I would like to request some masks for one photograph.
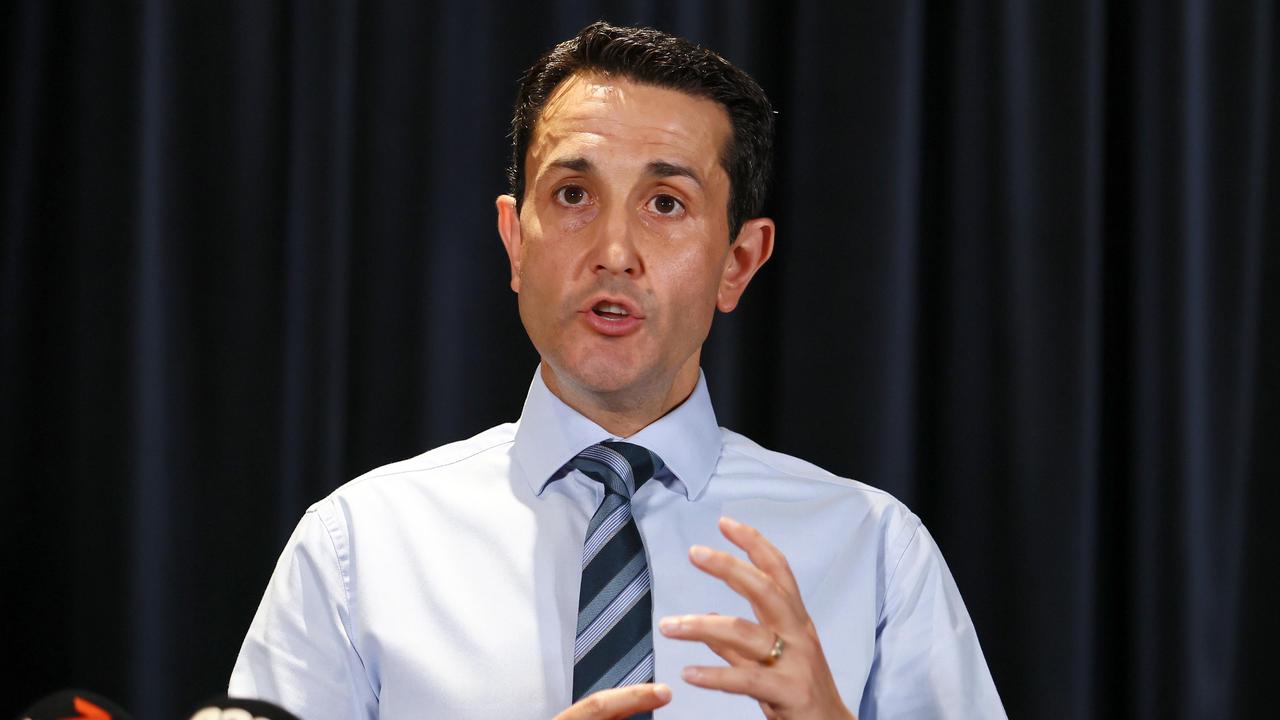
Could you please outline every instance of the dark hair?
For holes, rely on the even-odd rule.
[[[713,52],[688,41],[651,28],[619,27],[600,21],[583,28],[575,37],[559,44],[537,60],[521,77],[511,128],[513,152],[508,174],[517,209],[521,208],[525,186],[525,156],[534,129],[549,96],[564,81],[577,73],[599,72],[617,75],[638,83],[662,87],[713,100],[725,108],[732,126],[732,135],[721,152],[720,160],[731,181],[728,215],[731,240],[745,221],[760,214],[771,175],[774,114],[766,94],[750,76]]]

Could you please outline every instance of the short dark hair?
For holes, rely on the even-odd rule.
[[[561,83],[578,73],[597,72],[616,75],[638,83],[662,87],[713,100],[726,109],[733,131],[719,158],[731,181],[728,217],[731,240],[746,220],[760,215],[771,176],[775,112],[761,87],[748,75],[714,52],[684,39],[651,28],[614,26],[602,21],[586,26],[573,38],[559,44],[542,56],[521,77],[512,123],[512,161],[508,171],[510,186],[519,211],[525,189],[525,158],[532,134],[548,98]]]

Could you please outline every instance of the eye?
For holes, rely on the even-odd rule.
[[[685,208],[682,202],[671,195],[665,194],[661,194],[653,197],[647,204],[649,210],[659,215],[675,217],[683,214]]]
[[[584,188],[574,185],[567,185],[558,189],[555,194],[556,200],[563,205],[570,206],[578,206],[587,204],[589,199],[587,192]]]

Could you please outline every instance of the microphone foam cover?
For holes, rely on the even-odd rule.
[[[89,691],[68,689],[55,692],[33,703],[20,717],[24,720],[132,720],[132,715],[114,702],[98,694]]]

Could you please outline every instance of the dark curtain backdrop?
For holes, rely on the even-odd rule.
[[[176,717],[224,684],[281,546],[305,507],[357,473],[516,417],[537,360],[518,323],[491,202],[504,188],[505,128],[518,74],[544,49],[593,19],[657,25],[714,47],[758,77],[779,108],[778,176],[769,211],[780,223],[778,251],[735,314],[717,321],[703,363],[722,425],[898,495],[932,528],[962,590],[1012,718],[1219,718],[1273,714],[1280,542],[1275,531],[1279,472],[1280,128],[1277,11],[1273,2],[895,2],[891,3],[645,2],[188,2],[8,3],[3,12],[3,202],[0,253],[0,495],[3,499],[3,716],[56,687],[85,686],[121,700],[143,719]]]

